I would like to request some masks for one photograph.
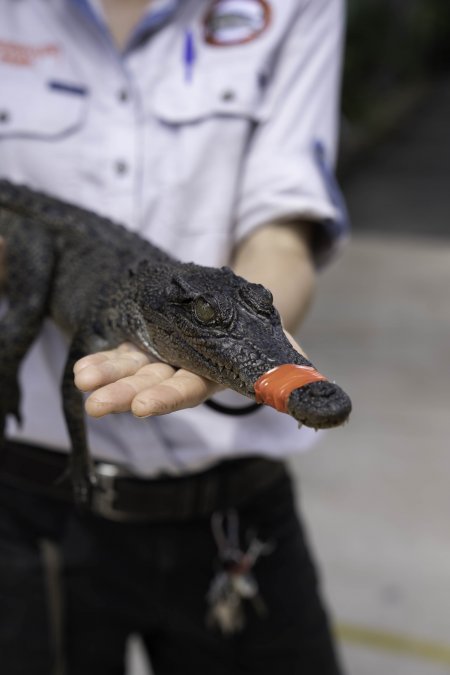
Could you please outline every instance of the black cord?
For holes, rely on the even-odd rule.
[[[250,414],[260,409],[261,405],[257,403],[250,403],[249,405],[241,406],[237,407],[224,405],[212,400],[208,400],[203,403],[210,408],[215,411],[226,415],[235,416],[242,416]]]

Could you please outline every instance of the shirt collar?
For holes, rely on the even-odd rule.
[[[178,8],[181,0],[155,0],[151,5],[151,7],[147,10],[134,30],[126,47],[126,51],[136,45],[149,34],[157,30],[171,18]]]
[[[124,51],[129,51],[151,33],[157,30],[169,19],[173,16],[180,3],[180,0],[154,0],[137,25]],[[79,10],[89,22],[96,25],[104,33],[110,35],[104,21],[100,0],[69,0],[69,2]]]

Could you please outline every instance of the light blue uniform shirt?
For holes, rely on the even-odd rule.
[[[118,53],[103,21],[100,5],[86,0],[0,0],[0,175],[76,203],[119,221],[182,260],[211,265],[225,264],[235,244],[260,225],[288,217],[316,222],[315,253],[319,265],[328,259],[347,236],[345,216],[332,173],[336,145],[343,20],[342,0],[220,0],[159,0],[146,12],[123,54]],[[246,418],[228,417],[202,407],[142,421],[125,414],[89,421],[89,439],[94,456],[118,462],[141,475],[174,474],[203,468],[220,459],[252,454],[280,457],[307,447],[311,434],[308,430],[298,431],[295,420],[265,407]],[[11,435],[62,450],[69,445],[61,410],[59,387],[67,341],[49,320],[22,368],[24,427],[8,426]],[[246,402],[235,394],[225,393],[225,398]]]

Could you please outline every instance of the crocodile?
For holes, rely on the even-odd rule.
[[[70,339],[61,387],[63,410],[71,444],[70,471],[76,502],[82,504],[88,503],[96,486],[95,468],[88,449],[82,395],[74,385],[73,366],[82,356],[130,341],[155,358],[178,368],[184,368],[230,388],[252,399],[282,409],[302,424],[316,428],[335,427],[347,420],[351,409],[350,398],[339,386],[318,375],[310,361],[292,347],[285,334],[270,291],[261,285],[249,282],[238,276],[228,267],[216,268],[181,262],[123,226],[87,210],[24,186],[0,179],[0,235],[6,242],[7,278],[5,292],[8,302],[0,322],[0,438],[4,437],[6,416],[14,415],[20,423],[20,389],[17,376],[20,364],[39,331],[44,319],[49,316]],[[278,373],[286,364],[311,372],[313,376],[300,386],[295,378],[285,393],[281,408],[264,391],[264,387],[281,391],[283,387],[265,380],[268,373]],[[287,385],[283,374],[281,385]]]

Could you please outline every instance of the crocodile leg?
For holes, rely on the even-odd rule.
[[[21,362],[38,333],[46,312],[54,261],[54,253],[52,243],[48,235],[25,218],[1,210],[0,215],[0,236],[4,236],[6,243],[6,260],[7,274],[5,306],[0,321],[0,438],[3,438],[7,415],[13,415],[20,423],[20,392],[18,382],[18,370]],[[22,234],[25,228],[27,237]]]
[[[92,340],[81,331],[74,336],[71,344],[63,375],[62,386],[63,409],[71,444],[71,452],[68,470],[62,478],[68,475],[72,483],[75,502],[82,509],[88,507],[91,502],[93,490],[97,488],[97,482],[94,463],[88,449],[88,444],[86,431],[83,395],[75,386],[74,381],[73,368],[76,361],[95,349],[91,345]]]

